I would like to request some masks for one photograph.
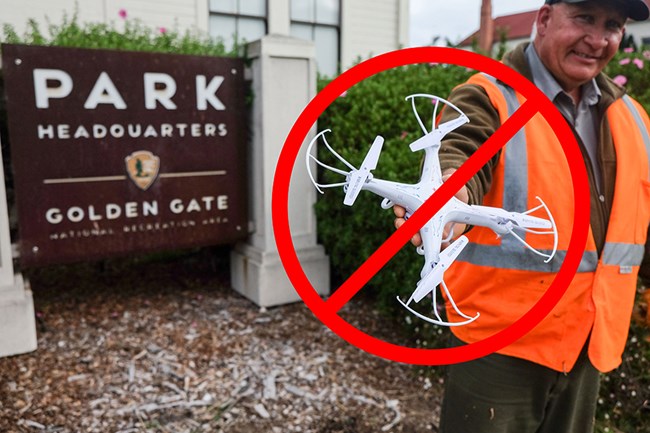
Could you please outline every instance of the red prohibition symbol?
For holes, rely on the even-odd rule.
[[[312,99],[296,121],[285,142],[277,164],[272,193],[273,228],[279,254],[290,281],[307,306],[322,322],[343,339],[361,349],[380,357],[398,362],[425,365],[442,365],[463,362],[482,357],[505,347],[523,336],[548,315],[566,291],[576,272],[586,244],[589,225],[589,192],[585,167],[581,153],[569,126],[548,98],[523,76],[501,63],[478,54],[451,48],[422,47],[398,50],[372,58],[344,72]],[[489,74],[519,91],[526,99],[519,109],[491,136],[467,162],[459,169],[397,230],[325,301],[317,294],[301,266],[291,236],[288,215],[288,193],[291,176],[298,153],[308,133],[321,113],[344,91],[366,78],[387,69],[411,64],[432,62],[459,65]],[[565,260],[546,292],[526,314],[505,329],[481,341],[460,347],[437,349],[425,349],[402,346],[380,340],[363,332],[342,319],[337,313],[410,239],[469,179],[537,113],[541,114],[552,127],[561,143],[569,165],[574,193],[574,223]]]

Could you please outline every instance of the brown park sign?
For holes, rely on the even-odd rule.
[[[18,220],[20,260],[26,266],[70,262],[130,253],[229,243],[242,239],[247,235],[247,190],[246,149],[248,125],[245,102],[244,64],[242,59],[36,46],[2,45],[2,61]]]

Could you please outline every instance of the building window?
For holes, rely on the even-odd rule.
[[[330,77],[335,76],[338,72],[340,45],[340,0],[291,0],[291,23],[290,32],[292,36],[308,40],[314,41],[316,49],[316,58],[319,72]]]
[[[250,42],[259,39],[267,33],[267,0],[209,0],[210,19],[209,26],[210,36],[222,38],[225,44],[227,49],[232,48],[235,41],[241,42]]]

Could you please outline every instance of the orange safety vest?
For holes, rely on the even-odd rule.
[[[613,103],[606,111],[617,156],[617,173],[611,214],[602,255],[598,257],[591,229],[577,274],[564,295],[552,312],[529,333],[498,353],[526,359],[559,371],[569,371],[573,366],[584,344],[589,336],[589,357],[593,365],[602,372],[610,371],[620,364],[628,332],[635,295],[638,270],[644,254],[644,249],[650,218],[650,182],[648,156],[650,152],[650,121],[644,110],[627,95]],[[539,206],[536,196],[541,197],[552,212],[559,234],[557,255],[550,263],[528,250],[510,234],[498,239],[490,229],[476,226],[467,234],[471,242],[448,271],[445,279],[460,310],[472,315],[480,311],[480,317],[469,325],[451,328],[457,337],[468,343],[482,340],[508,327],[532,308],[553,280],[566,254],[573,225],[573,192],[568,162],[556,135],[541,114],[537,113],[504,147],[494,173],[491,189],[485,196],[483,204],[520,212]],[[483,87],[500,116],[502,124],[526,99],[511,88],[483,74],[477,74],[468,81]],[[553,235],[526,234],[525,240],[534,248],[550,252],[553,247]],[[451,322],[462,320],[448,304],[447,313]]]

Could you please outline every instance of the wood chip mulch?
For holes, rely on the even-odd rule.
[[[291,432],[336,433],[405,432],[435,432],[439,414],[440,385],[429,369],[386,361],[357,349],[326,328],[301,302],[267,309],[258,307],[229,288],[227,252],[202,250],[180,256],[115,260],[108,262],[54,267],[27,271],[33,292],[38,324],[38,350],[32,353],[0,359],[0,432],[188,432],[278,433]],[[350,322],[371,335],[398,342],[400,334],[362,298],[347,304],[341,314]]]

